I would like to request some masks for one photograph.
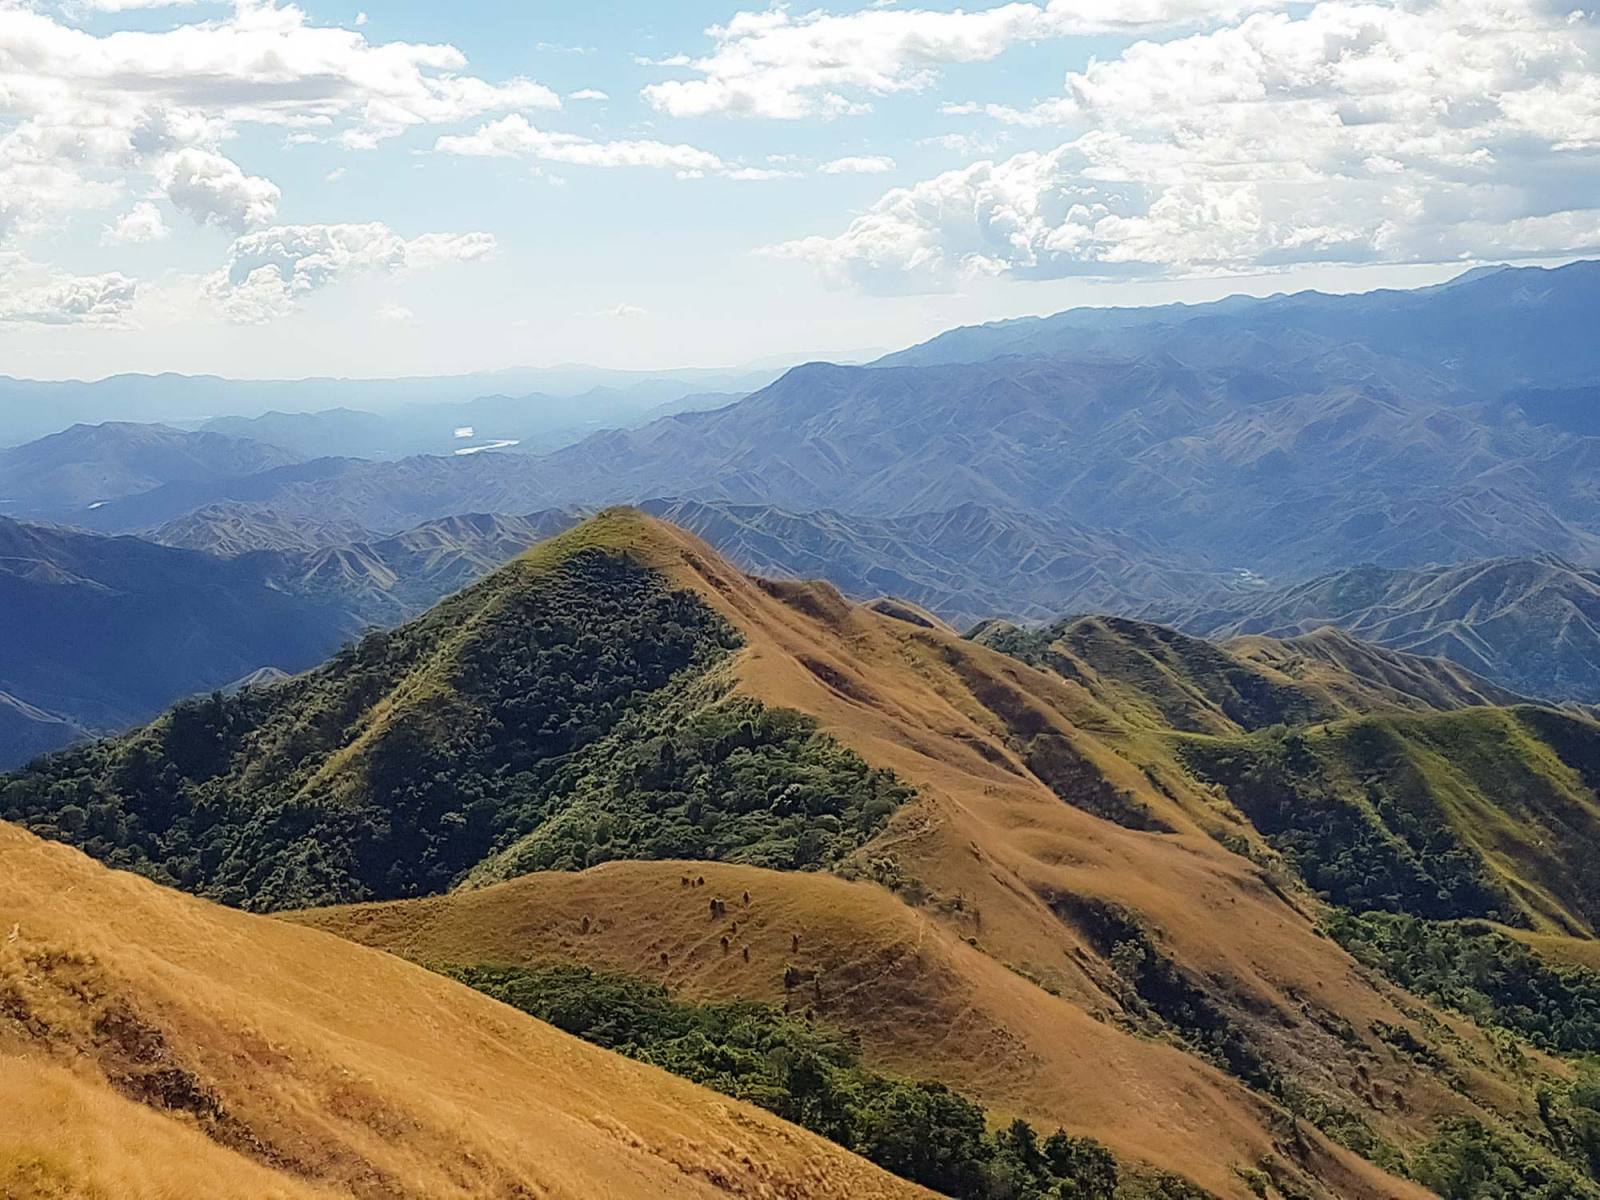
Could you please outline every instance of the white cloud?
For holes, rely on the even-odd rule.
[[[200,224],[211,224],[238,232],[270,222],[275,215],[281,192],[270,180],[246,175],[236,163],[220,154],[192,146],[160,158],[154,166],[155,177],[173,204]]]
[[[832,160],[821,165],[819,169],[822,174],[878,174],[894,170],[896,163],[891,157],[878,155],[871,156],[847,156]]]
[[[742,182],[765,182],[799,177],[801,173],[793,170],[774,167],[746,167],[729,168],[724,174],[727,178]]]
[[[626,302],[622,302],[589,314],[577,314],[581,316],[590,316],[595,318],[628,320],[644,318],[649,315],[648,310],[640,306]]]
[[[1053,150],[982,162],[886,194],[839,235],[788,243],[773,252],[813,262],[831,279],[874,290],[945,288],[970,275],[1062,276],[1224,272],[1314,262],[1429,262],[1590,252],[1600,249],[1600,26],[1593,15],[1574,19],[1543,0],[1438,0],[1428,5],[1326,0],[1300,15],[1258,14],[1225,28],[1159,43],[1143,41],[1067,77],[1064,94],[1029,112],[1027,119],[1078,126],[1078,135]]]
[[[465,57],[451,45],[370,42],[356,30],[311,24],[301,9],[271,0],[235,0],[227,15],[156,31],[118,31],[99,35],[68,25],[37,4],[0,1],[0,238],[38,231],[78,208],[110,208],[125,198],[131,183],[147,177],[169,192],[176,206],[207,222],[238,230],[273,218],[278,198],[275,185],[238,167],[221,147],[248,125],[283,127],[297,140],[322,139],[369,147],[415,126],[455,123],[499,111],[560,108],[559,96],[541,84],[520,77],[494,84],[465,73]],[[101,12],[156,7],[152,0],[93,0]]]
[[[689,67],[700,77],[647,85],[641,94],[653,107],[675,116],[719,115],[789,119],[839,115],[862,110],[867,105],[853,96],[875,96],[928,89],[941,66],[991,60],[1013,45],[1077,34],[1203,24],[1258,9],[1280,6],[1279,0],[1050,0],[1046,4],[1014,2],[976,11],[873,8],[848,14],[829,14],[819,10],[795,16],[779,5],[760,12],[744,11],[705,31],[715,45],[710,54],[694,59],[677,55],[648,65]]]
[[[611,98],[607,93],[601,90],[592,88],[585,88],[568,93],[567,99],[575,101],[607,101]]]
[[[104,13],[116,13],[174,7],[190,6],[198,0],[77,0],[78,4],[89,10]]]
[[[391,303],[380,306],[375,315],[379,321],[392,324],[410,324],[416,321],[414,312],[406,306]]]
[[[522,114],[514,114],[483,126],[470,135],[440,137],[435,149],[448,154],[482,157],[524,157],[548,162],[597,167],[646,167],[672,169],[681,172],[721,172],[726,166],[715,154],[692,146],[648,140],[600,141],[574,134],[545,131],[533,126]]]
[[[141,244],[165,240],[170,234],[160,211],[152,202],[141,201],[105,229],[103,240],[108,243]]]
[[[116,325],[125,323],[137,294],[137,282],[119,273],[91,276],[56,276],[38,284],[0,291],[0,323],[19,323],[49,325]]]
[[[244,323],[262,323],[292,312],[304,297],[348,278],[364,274],[395,275],[481,259],[495,251],[495,239],[487,233],[425,234],[408,241],[380,222],[362,224],[278,226],[246,234],[231,244],[225,269],[206,279],[204,289],[228,319]]]

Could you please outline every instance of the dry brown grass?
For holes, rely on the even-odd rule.
[[[1371,1035],[1373,1022],[1407,1025],[1409,1020],[1349,957],[1315,933],[1312,911],[1204,832],[1239,821],[1081,688],[959,639],[950,631],[850,604],[827,584],[761,583],[743,576],[688,533],[621,511],[602,517],[604,536],[696,590],[747,637],[737,665],[741,690],[765,702],[805,711],[874,764],[893,768],[921,794],[857,860],[888,859],[929,898],[919,913],[881,889],[806,876],[762,876],[750,967],[724,961],[699,899],[676,912],[679,866],[623,866],[420,903],[402,917],[367,907],[335,919],[342,932],[430,959],[565,957],[652,975],[700,994],[774,998],[793,925],[804,925],[826,980],[860,988],[834,1012],[864,1031],[872,1061],[959,1085],[996,1110],[1099,1137],[1123,1155],[1186,1175],[1223,1196],[1249,1196],[1238,1169],[1265,1166],[1321,1198],[1397,1197],[1423,1194],[1297,1123],[1246,1087],[1186,1054],[1117,1027],[1117,985],[1082,933],[1052,910],[1051,897],[1112,901],[1139,915],[1173,958],[1198,979],[1220,981],[1255,1035],[1289,1074],[1360,1107],[1378,1130],[1401,1139],[1466,1102]],[[1067,805],[1024,766],[1015,746],[1044,730],[1176,832],[1136,833]],[[563,945],[583,907],[606,934]],[[1470,1085],[1496,1104],[1508,1096],[1497,1080],[1465,1070]],[[1146,764],[1172,777],[1165,792],[1153,786]],[[1347,1021],[1353,1047],[1329,1030]],[[708,883],[732,868],[705,868]]]
[[[0,921],[19,936],[0,943],[0,1079],[5,1080],[5,1120],[0,1122],[0,1178],[9,1197],[454,1197],[906,1197],[926,1194],[769,1115],[586,1045],[416,966],[312,930],[218,908],[95,865],[75,852],[0,825]]]

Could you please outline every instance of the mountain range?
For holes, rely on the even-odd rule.
[[[1581,1063],[1600,1048],[1593,844],[1600,831],[1600,724],[1582,714],[1527,703],[1463,669],[1330,633],[1214,643],[1129,618],[1083,618],[1040,629],[991,622],[966,639],[910,605],[855,606],[828,584],[751,578],[690,533],[633,511],[613,509],[574,527],[394,630],[373,632],[295,679],[187,702],[125,736],[65,752],[0,780],[0,899],[16,927],[0,952],[0,1065],[24,1097],[0,1144],[59,1191],[133,1161],[244,1181],[213,1194],[368,1194],[376,1177],[397,1197],[549,1192],[819,1197],[1075,1195],[1107,1200],[1408,1200],[1460,1194],[1456,1180],[1494,1178],[1505,1195],[1600,1196],[1582,1133],[1600,1118]]]
[[[635,371],[572,364],[543,368],[516,368],[454,376],[353,379],[247,380],[175,374],[114,376],[99,380],[37,381],[0,377],[0,446],[20,444],[77,423],[98,424],[113,420],[190,425],[225,417],[316,413],[332,410],[356,410],[369,415],[403,414],[413,407],[459,405],[482,397],[540,395],[564,400],[592,392],[622,400],[635,416],[687,396],[717,392],[745,393],[767,384],[796,358],[781,362],[730,368]]]
[[[1085,536],[1147,544],[1154,559],[1287,583],[1367,561],[1392,568],[1549,552],[1584,567],[1600,561],[1600,441],[1585,431],[1579,400],[1566,396],[1584,365],[1549,352],[1582,319],[1600,264],[1577,264],[1554,271],[1495,271],[1422,292],[1228,302],[1200,314],[1073,313],[1064,328],[1104,333],[1093,345],[1038,337],[1019,347],[977,331],[962,336],[984,360],[923,363],[914,355],[864,367],[807,364],[747,398],[710,411],[680,413],[540,455],[489,452],[380,461],[322,457],[222,479],[178,478],[71,516],[73,523],[106,532],[141,532],[219,503],[269,509],[285,520],[330,522],[388,533],[463,511],[514,513],[665,497],[877,518],[906,518],[968,504],[1068,523]],[[1484,368],[1467,342],[1496,348],[1495,370]],[[1403,339],[1383,334],[1392,324],[1421,332]]]

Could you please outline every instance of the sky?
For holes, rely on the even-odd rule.
[[[797,4],[380,0],[0,0],[0,374],[55,379],[167,370],[249,377],[434,374],[569,362],[644,368],[851,356],[906,345],[954,325],[1091,304],[1144,304],[1316,287],[1334,291],[1433,283],[1481,261],[1557,261],[1600,253],[1600,12],[1546,0],[1028,0],[962,7],[925,0]]]

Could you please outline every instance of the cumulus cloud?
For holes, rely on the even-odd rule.
[[[88,10],[103,13],[116,13],[174,7],[184,7],[194,4],[198,0],[75,0],[79,6]]]
[[[843,15],[815,11],[796,16],[783,7],[738,12],[727,23],[707,29],[714,49],[703,57],[674,56],[649,65],[688,67],[699,77],[647,85],[641,94],[659,111],[680,117],[713,115],[797,119],[862,111],[867,97],[927,89],[942,66],[991,60],[1013,45],[1078,34],[1183,26],[1231,18],[1256,9],[1280,7],[1279,0],[1050,0],[1045,4],[1016,2],[982,10],[945,12],[878,7]]]
[[[0,289],[0,323],[52,325],[118,325],[126,321],[137,294],[137,282],[119,273],[90,276],[56,276],[44,282],[12,289]]]
[[[826,162],[819,169],[822,174],[876,174],[892,171],[896,164],[892,158],[879,155],[870,156],[846,156]]]
[[[435,149],[448,154],[482,157],[524,157],[547,162],[596,167],[647,167],[671,169],[680,172],[722,172],[726,166],[718,156],[694,146],[647,140],[600,141],[575,134],[552,132],[537,128],[521,114],[513,114],[483,126],[469,135],[446,135],[437,140]]]
[[[242,323],[263,323],[291,313],[307,295],[359,274],[401,276],[410,272],[483,259],[495,250],[495,239],[487,233],[433,233],[406,240],[382,223],[277,226],[249,233],[232,242],[224,269],[206,280],[204,289],[227,318]]]
[[[246,175],[236,163],[221,154],[192,147],[161,157],[155,165],[155,176],[173,205],[202,224],[211,224],[235,231],[242,231],[269,222],[275,216],[281,192],[270,180]]]
[[[1259,13],[1207,33],[1133,46],[1067,77],[1064,92],[1026,114],[1026,120],[1077,126],[1077,135],[1056,148],[975,164],[888,193],[840,234],[784,244],[773,252],[815,263],[829,278],[873,290],[944,288],[974,273],[1039,277],[1223,272],[1317,262],[1429,262],[1592,252],[1600,248],[1600,23],[1593,14],[1564,12],[1543,0],[1440,0],[1429,5],[1325,0],[1301,14]]]
[[[152,202],[141,201],[106,228],[103,240],[108,243],[141,244],[165,240],[170,234],[160,211]]]
[[[296,140],[327,139],[365,148],[417,126],[454,123],[501,111],[560,108],[560,97],[542,84],[521,77],[494,84],[465,73],[465,57],[451,45],[370,42],[359,31],[311,24],[299,8],[269,0],[236,0],[227,15],[158,31],[119,31],[98,35],[66,23],[41,5],[0,0],[0,196],[4,204],[2,238],[48,223],[77,208],[108,208],[125,195],[130,179],[148,176],[196,219],[238,231],[273,219],[279,197],[275,185],[242,169],[221,151],[241,128],[264,125],[286,128]],[[103,12],[155,7],[153,0],[91,0]]]

